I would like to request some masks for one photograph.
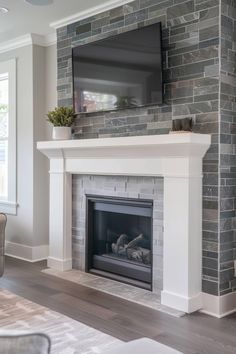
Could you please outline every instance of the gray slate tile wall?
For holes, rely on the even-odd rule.
[[[221,64],[220,105],[220,138],[221,142],[220,147],[220,240],[219,244],[220,256],[219,268],[220,274],[220,294],[222,295],[236,290],[236,281],[234,275],[234,259],[236,259],[236,235],[235,231],[236,223],[235,211],[236,205],[236,117],[236,0],[222,0],[221,23]]]
[[[194,132],[212,134],[212,144],[204,160],[203,199],[203,291],[216,295],[230,291],[236,284],[232,273],[233,259],[236,255],[232,248],[236,245],[234,229],[236,223],[234,214],[236,187],[236,167],[234,155],[234,111],[235,107],[234,84],[227,84],[233,80],[235,47],[235,9],[234,0],[146,0],[137,0],[128,4],[58,29],[58,105],[72,105],[72,70],[71,47],[79,45],[143,26],[161,21],[163,26],[163,58],[164,104],[147,108],[138,108],[124,111],[81,115],[76,118],[74,138],[91,138],[147,135],[168,133],[173,118],[191,117],[195,120]],[[227,58],[221,58],[228,49]],[[222,13],[222,26],[220,19],[222,10],[228,14]],[[227,76],[227,83],[220,82]],[[222,55],[218,55],[222,44]],[[227,106],[229,95],[231,104]],[[220,76],[220,66],[222,62],[222,71]],[[220,177],[222,186],[218,185]]]

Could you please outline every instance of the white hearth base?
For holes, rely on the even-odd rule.
[[[202,308],[201,294],[202,227],[202,159],[210,145],[210,136],[190,133],[184,134],[100,139],[42,142],[38,143],[38,149],[50,159],[50,241],[48,265],[52,268],[62,271],[71,269],[72,259],[71,211],[72,207],[72,183],[71,174],[142,176],[164,176],[164,237],[163,260],[163,280],[162,303],[168,306],[189,313]]]
[[[186,313],[191,313],[196,311],[202,308],[202,293],[197,294],[196,296],[188,297],[180,296],[179,294],[171,293],[166,291],[162,291],[161,294],[161,301],[162,305],[169,306],[174,308],[178,310],[182,310],[182,312],[184,308]],[[172,304],[172,306],[169,305]]]
[[[61,271],[65,271],[73,269],[72,268],[72,258],[68,259],[61,260],[61,259],[54,258],[49,256],[47,260],[47,264],[49,268],[56,269]]]

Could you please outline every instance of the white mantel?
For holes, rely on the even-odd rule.
[[[50,159],[50,234],[48,266],[55,269],[64,271],[72,268],[72,246],[71,223],[72,196],[71,179],[71,174],[112,175],[155,176],[164,176],[164,240],[163,263],[163,289],[161,298],[162,304],[190,313],[201,308],[201,271],[202,249],[202,159],[209,147],[211,139],[210,135],[205,135],[189,133],[179,134],[133,137],[80,140],[39,142],[36,147]]]

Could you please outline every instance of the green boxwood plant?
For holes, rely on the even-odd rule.
[[[61,107],[57,107],[53,110],[48,112],[47,116],[48,118],[47,120],[51,123],[52,123],[54,127],[70,127],[73,123],[75,119],[75,115],[73,109],[69,107],[63,107],[65,106]]]

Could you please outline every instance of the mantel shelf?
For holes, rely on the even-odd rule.
[[[211,139],[210,135],[190,133],[183,133],[181,134],[173,134],[131,137],[109,138],[76,140],[58,141],[52,141],[38,142],[37,147],[39,150],[49,158],[64,157],[72,158],[75,157],[127,157],[154,157],[194,156],[196,155],[202,158],[210,144]]]

